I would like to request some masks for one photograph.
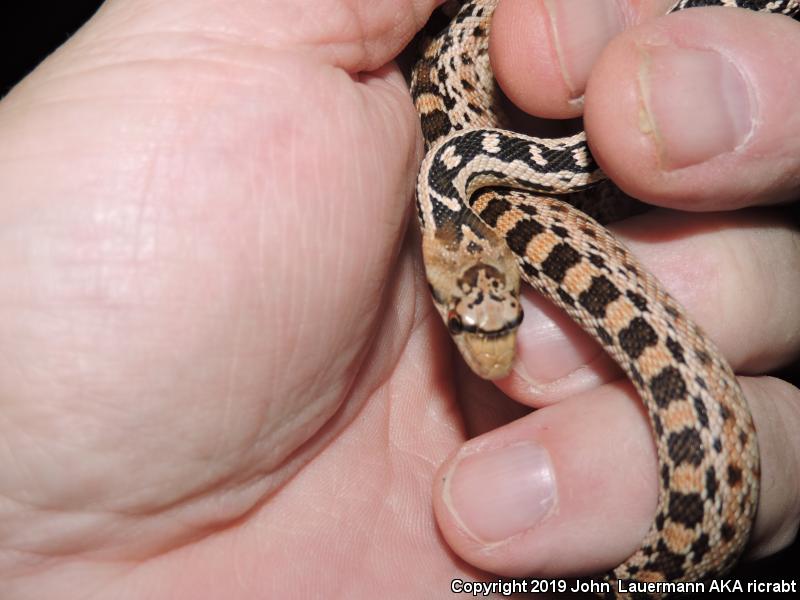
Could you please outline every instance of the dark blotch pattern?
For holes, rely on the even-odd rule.
[[[698,359],[703,366],[707,366],[711,363],[711,359],[709,354],[704,350],[700,349],[696,349],[695,354]]]
[[[700,465],[704,457],[704,447],[699,432],[694,429],[684,429],[679,432],[674,432],[670,434],[667,443],[669,454],[676,466],[686,463],[696,467]]]
[[[683,494],[672,490],[669,494],[669,516],[671,520],[684,525],[689,528],[693,528],[701,522],[703,517],[703,501],[700,495],[696,493]]]
[[[420,115],[421,127],[425,139],[437,139],[450,133],[452,128],[450,120],[447,115],[443,111],[436,109],[429,113]]]
[[[521,220],[506,234],[506,241],[511,249],[518,255],[524,255],[528,244],[533,237],[543,231],[542,226],[537,221],[531,220]]]
[[[735,532],[735,528],[729,523],[724,523],[721,527],[721,535],[724,541],[728,542],[734,538]]]
[[[698,417],[698,421],[702,428],[709,428],[709,423],[707,411],[705,405],[700,397],[693,397],[694,405],[696,413]]]
[[[685,398],[687,392],[684,381],[679,371],[675,367],[667,366],[660,373],[652,378],[649,385],[655,401],[660,408],[666,408],[673,400],[681,400]]]
[[[500,216],[501,216],[511,209],[511,203],[502,198],[495,198],[490,200],[486,206],[480,214],[481,219],[487,224],[492,227],[495,227]]]
[[[526,261],[522,263],[522,268],[524,272],[529,278],[533,279],[537,279],[540,277],[540,273],[538,269]]]
[[[559,297],[563,303],[570,306],[574,306],[575,300],[567,292],[560,288],[557,291]]]
[[[684,574],[684,557],[669,550],[663,540],[659,540],[657,553],[654,557],[653,561],[647,564],[645,568],[649,570],[658,571],[662,572],[667,580],[670,581],[679,579]]]
[[[662,420],[658,414],[654,414],[653,419],[653,423],[654,431],[659,438],[663,435],[664,431]]]
[[[705,485],[708,498],[712,500],[715,498],[718,487],[718,481],[716,476],[716,472],[713,466],[707,469],[706,474],[706,483]]]
[[[620,345],[624,352],[632,359],[636,359],[643,353],[646,348],[656,345],[658,341],[658,337],[654,329],[641,317],[636,317],[630,321],[629,325],[619,332],[618,337]]]
[[[635,276],[640,277],[639,269],[634,265],[628,262],[625,262],[623,266],[624,266],[624,268]]]
[[[677,341],[670,337],[666,340],[666,345],[675,360],[685,365],[684,351],[682,345]]]
[[[728,484],[732,487],[736,487],[741,483],[742,479],[742,472],[740,468],[734,465],[728,465],[727,474]]]
[[[629,363],[629,370],[631,377],[636,384],[640,387],[644,387],[645,383],[644,380],[639,371],[633,363]]]
[[[542,271],[550,278],[559,283],[563,281],[567,271],[581,261],[581,256],[573,247],[566,243],[559,243],[553,247],[546,259],[542,263]]]
[[[606,329],[601,326],[597,326],[596,330],[598,337],[603,345],[607,346],[613,344],[613,339]]]
[[[692,545],[691,549],[693,564],[699,564],[708,552],[710,548],[709,541],[709,537],[706,533],[702,533]]]
[[[604,268],[606,265],[606,263],[602,256],[593,253],[589,255],[589,260],[595,267],[600,268]]]
[[[599,318],[605,317],[606,309],[609,304],[619,298],[621,294],[617,288],[607,277],[601,275],[593,278],[590,287],[579,295],[579,303],[593,316]]]
[[[739,432],[739,440],[742,445],[743,446],[747,444],[749,436],[748,435],[746,431],[743,430]]]
[[[648,311],[648,304],[646,299],[642,295],[630,290],[626,292],[626,295],[636,308],[643,312]]]

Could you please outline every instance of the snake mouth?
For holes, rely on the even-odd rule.
[[[495,333],[491,336],[470,334],[459,336],[455,339],[461,353],[471,370],[482,378],[491,380],[504,378],[510,373],[514,359],[516,340],[516,329],[512,328],[503,333]]]
[[[489,340],[495,340],[503,337],[516,330],[523,320],[524,315],[521,311],[514,319],[503,324],[503,326],[495,330],[487,330],[476,324],[461,323],[461,333],[474,335]]]

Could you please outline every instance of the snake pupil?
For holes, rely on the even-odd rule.
[[[447,322],[448,328],[451,334],[455,335],[459,334],[463,332],[463,325],[461,320],[457,313],[450,311]]]

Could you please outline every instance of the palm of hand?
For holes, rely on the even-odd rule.
[[[436,532],[429,498],[434,470],[463,437],[441,382],[442,334],[422,290],[415,243],[402,244],[418,152],[417,121],[402,79],[394,67],[381,67],[401,44],[345,56],[360,44],[343,39],[288,52],[203,38],[168,39],[152,45],[137,43],[104,65],[90,52],[78,53],[79,73],[54,79],[67,48],[6,100],[7,112],[31,94],[66,99],[27,118],[33,129],[18,130],[7,146],[32,148],[16,167],[18,185],[26,172],[55,174],[39,181],[35,194],[6,209],[5,222],[29,228],[30,236],[15,243],[20,258],[5,276],[27,282],[3,318],[19,340],[18,361],[6,361],[6,450],[15,463],[1,489],[15,508],[7,513],[9,538],[21,552],[48,556],[41,591],[62,589],[64,577],[78,573],[108,582],[115,598],[140,588],[144,577],[193,597],[213,597],[235,580],[242,598],[271,589],[341,590],[355,580],[334,566],[361,556],[358,585],[393,582],[406,588],[423,587],[463,570]],[[24,202],[37,204],[37,219],[24,223],[12,214]],[[30,133],[57,121],[48,140]],[[107,13],[95,25],[99,31],[116,16]],[[198,43],[206,60],[191,60]],[[13,579],[22,590],[31,573]],[[330,47],[345,49],[330,61]],[[105,42],[91,37],[86,49]]]

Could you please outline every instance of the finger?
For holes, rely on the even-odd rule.
[[[651,432],[639,401],[628,387],[607,386],[543,409],[502,428],[468,442],[441,470],[435,495],[435,511],[442,533],[456,553],[474,566],[502,575],[570,576],[602,572],[621,563],[636,550],[654,518],[659,481]],[[762,454],[762,492],[750,551],[755,557],[774,552],[791,542],[800,522],[800,492],[796,478],[780,476],[785,472],[796,473],[800,467],[800,439],[793,433],[800,424],[800,391],[781,380],[762,378],[741,380],[753,411]]]
[[[678,300],[720,349],[737,372],[753,374],[766,372],[791,363],[800,353],[800,314],[796,309],[796,299],[800,291],[800,231],[790,223],[784,210],[702,214],[654,211],[617,224],[611,228],[629,248]],[[528,404],[540,406],[620,378],[620,372],[600,346],[558,309],[532,290],[522,298],[525,314],[518,338],[517,362],[512,376],[498,383],[507,394]]]
[[[515,104],[529,113],[548,118],[566,118],[579,116],[583,109],[583,95],[592,67],[605,46],[613,37],[629,27],[655,16],[662,15],[674,4],[674,0],[594,0],[590,2],[583,0],[501,0],[493,16],[490,46],[492,66],[496,78],[504,91]]]
[[[800,65],[794,58],[800,54],[800,23],[784,16],[713,7],[678,12],[642,25],[619,35],[609,44],[593,68],[586,91],[585,124],[592,151],[603,169],[625,192],[649,202],[690,210],[730,209],[757,203],[782,201],[794,196],[800,184],[800,122],[795,100],[800,94]]]

